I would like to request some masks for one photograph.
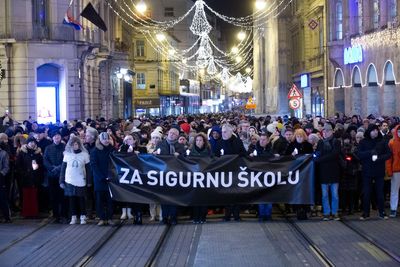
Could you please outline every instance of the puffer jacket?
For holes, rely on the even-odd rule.
[[[393,137],[389,142],[389,147],[392,153],[392,155],[388,161],[387,159],[386,166],[386,171],[388,175],[389,176],[393,176],[394,171],[395,172],[400,172],[400,139],[398,136],[397,132],[400,128],[400,125],[399,125],[395,127]]]

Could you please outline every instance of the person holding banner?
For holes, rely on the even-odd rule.
[[[237,155],[244,156],[246,155],[246,151],[242,141],[237,137],[233,133],[233,127],[229,124],[224,124],[222,127],[222,139],[219,144],[219,151],[217,150],[217,156],[230,155]],[[224,221],[230,221],[232,214],[235,221],[240,221],[240,205],[230,205],[225,207],[225,212]]]
[[[255,149],[248,155],[251,157],[257,157],[265,159],[273,158],[275,156],[272,152],[272,147],[268,134],[264,132],[263,131],[260,135],[260,139],[259,140],[256,144]],[[258,215],[259,217],[259,221],[267,221],[272,219],[272,203],[264,203],[258,205],[259,211]]]
[[[179,132],[179,126],[172,126],[168,132],[166,139],[165,139],[157,145],[156,149],[153,153],[157,155],[176,155],[174,156],[184,155],[185,149],[183,145],[178,142]],[[165,205],[161,204],[162,212],[162,218],[163,216],[162,223],[164,224],[168,224],[177,225],[177,206],[171,205]]]
[[[133,153],[137,154],[142,153],[147,153],[147,151],[146,147],[140,146],[140,140],[138,135],[134,134],[132,135],[126,135],[123,140],[123,144],[121,146],[119,150],[119,152],[126,153]],[[138,225],[142,225],[142,212],[140,208],[140,204],[134,203],[134,205],[133,203],[131,208],[130,204],[124,203],[122,210],[121,220],[132,219],[134,218],[134,224]],[[134,210],[135,218],[132,214],[132,208],[133,206],[133,212]]]
[[[203,133],[197,133],[194,139],[195,141],[187,152],[188,156],[201,157],[213,157],[210,145],[205,134]],[[200,223],[205,223],[206,221],[207,211],[207,207],[205,206],[197,206],[193,207],[193,223],[197,224]]]

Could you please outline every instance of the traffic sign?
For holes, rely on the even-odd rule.
[[[302,96],[301,92],[300,91],[295,84],[293,84],[288,94],[288,99],[295,98],[301,98]]]
[[[254,102],[252,97],[249,97],[249,98],[245,106],[246,109],[254,109],[256,108],[256,104]]]
[[[301,98],[291,98],[289,101],[289,107],[294,110],[299,109],[301,106]]]

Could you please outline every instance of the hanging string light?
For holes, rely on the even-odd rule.
[[[212,75],[216,74],[218,70],[217,69],[214,62],[214,58],[212,56],[209,61],[209,64],[207,69],[207,73],[211,75]]]
[[[204,1],[200,0],[197,0],[195,4],[196,6],[195,13],[190,28],[191,32],[195,35],[202,36],[205,34],[209,34],[212,28],[207,19],[206,16],[204,9]]]

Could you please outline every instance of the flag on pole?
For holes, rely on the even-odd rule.
[[[66,12],[63,20],[63,24],[74,27],[75,30],[82,30],[82,26],[78,21],[74,19],[71,13],[71,7],[73,3],[74,0],[70,0],[70,3]]]

